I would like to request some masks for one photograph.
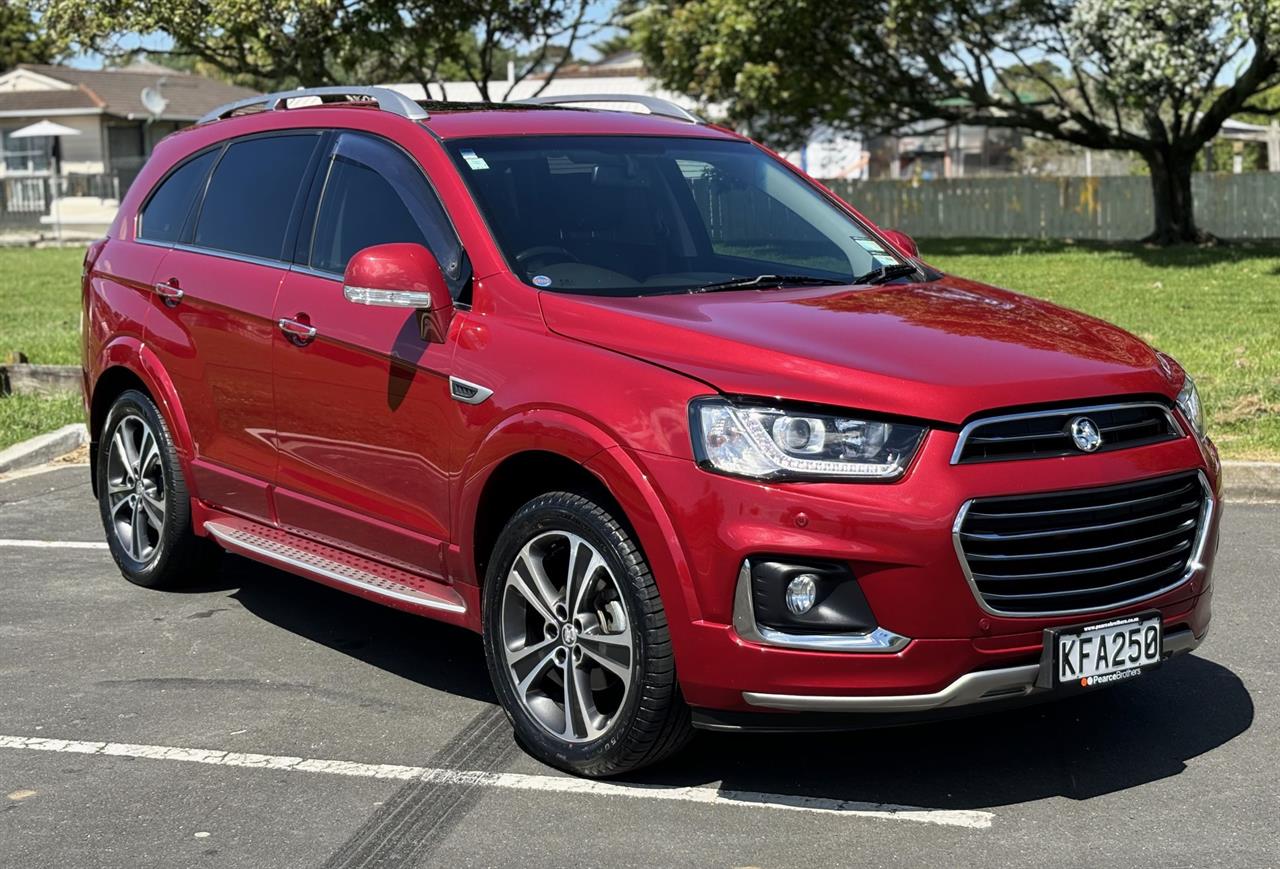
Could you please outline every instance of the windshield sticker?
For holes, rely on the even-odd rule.
[[[549,287],[552,283],[552,279],[545,275],[534,275],[531,280],[534,285],[538,287]]]
[[[868,252],[873,254],[880,253],[887,253],[886,249],[877,240],[869,238],[859,238],[855,240],[858,245]]]
[[[479,156],[471,149],[462,149],[461,155],[472,170],[486,170],[490,167],[485,160]]]

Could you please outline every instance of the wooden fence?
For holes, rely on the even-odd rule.
[[[1125,240],[1141,238],[1152,230],[1150,181],[1146,176],[1054,177],[1011,176],[914,181],[827,182],[831,188],[881,226],[898,229],[918,238],[972,237]],[[1280,172],[1239,174],[1197,174],[1193,180],[1197,224],[1220,237],[1234,239],[1280,238]]]

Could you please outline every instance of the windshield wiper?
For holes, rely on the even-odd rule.
[[[920,272],[917,266],[905,263],[896,263],[877,267],[869,272],[854,278],[850,283],[854,285],[876,285]]]
[[[762,274],[751,277],[740,277],[690,288],[688,292],[697,293],[768,287],[780,287],[788,284],[805,285],[844,285],[847,281],[804,275],[790,275]]]

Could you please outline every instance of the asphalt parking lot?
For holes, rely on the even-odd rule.
[[[1280,506],[1228,504],[1217,572],[1213,635],[1199,650],[1129,684],[1063,703],[955,722],[894,730],[804,737],[703,734],[675,762],[605,785],[586,783],[542,766],[520,751],[491,694],[478,638],[228,556],[209,583],[182,593],[149,592],[123,581],[105,549],[84,467],[72,466],[0,482],[0,866],[119,867],[563,866],[1024,865],[1280,865],[1280,705],[1275,688],[1280,664],[1275,615],[1280,609]]]

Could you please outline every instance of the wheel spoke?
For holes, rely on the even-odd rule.
[[[112,438],[113,450],[120,464],[122,472],[127,474],[132,472],[134,465],[124,434],[124,425],[122,424],[116,430]]]
[[[579,643],[583,650],[584,656],[588,657],[620,679],[625,684],[629,682],[631,669],[629,664],[624,664],[614,659],[604,650],[593,649],[587,641],[597,637],[581,637]],[[628,650],[627,660],[630,661],[630,655]]]
[[[140,457],[138,471],[138,476],[145,476],[159,459],[159,447],[149,428],[144,428],[143,445],[140,451]]]
[[[535,681],[544,674],[548,668],[554,664],[554,652],[549,652],[537,662],[521,680],[516,689],[517,694],[527,703],[528,694]]]
[[[603,731],[594,723],[595,709],[587,681],[588,675],[577,667],[571,655],[566,658],[563,668],[564,688],[564,729],[562,735],[570,739],[584,738],[593,739]]]
[[[595,580],[598,571],[606,567],[603,558],[591,547],[579,538],[574,537],[570,539],[573,550],[570,560],[570,569],[568,583],[566,589],[566,603],[571,617],[581,614]],[[574,573],[577,566],[577,555],[581,549],[586,549],[590,554],[586,567]]]
[[[141,505],[142,504],[147,518],[157,533],[157,538],[163,527],[165,507],[163,502],[155,498],[144,491],[140,498]]]
[[[516,672],[532,658],[545,654],[554,647],[558,640],[556,635],[528,645],[515,650],[506,649],[506,658],[508,665]]]
[[[528,557],[527,548],[518,555],[509,575],[509,583],[547,623],[556,624],[556,620],[553,614],[555,596],[551,589],[550,584],[541,568],[540,563],[535,566],[535,559]]]
[[[145,541],[145,521],[143,509],[139,501],[134,501],[130,523],[130,554],[136,561],[142,561],[142,552]]]
[[[110,515],[114,521],[123,507],[130,506],[131,504],[128,494],[124,494],[112,503],[110,510]],[[125,492],[132,492],[131,487]]]

